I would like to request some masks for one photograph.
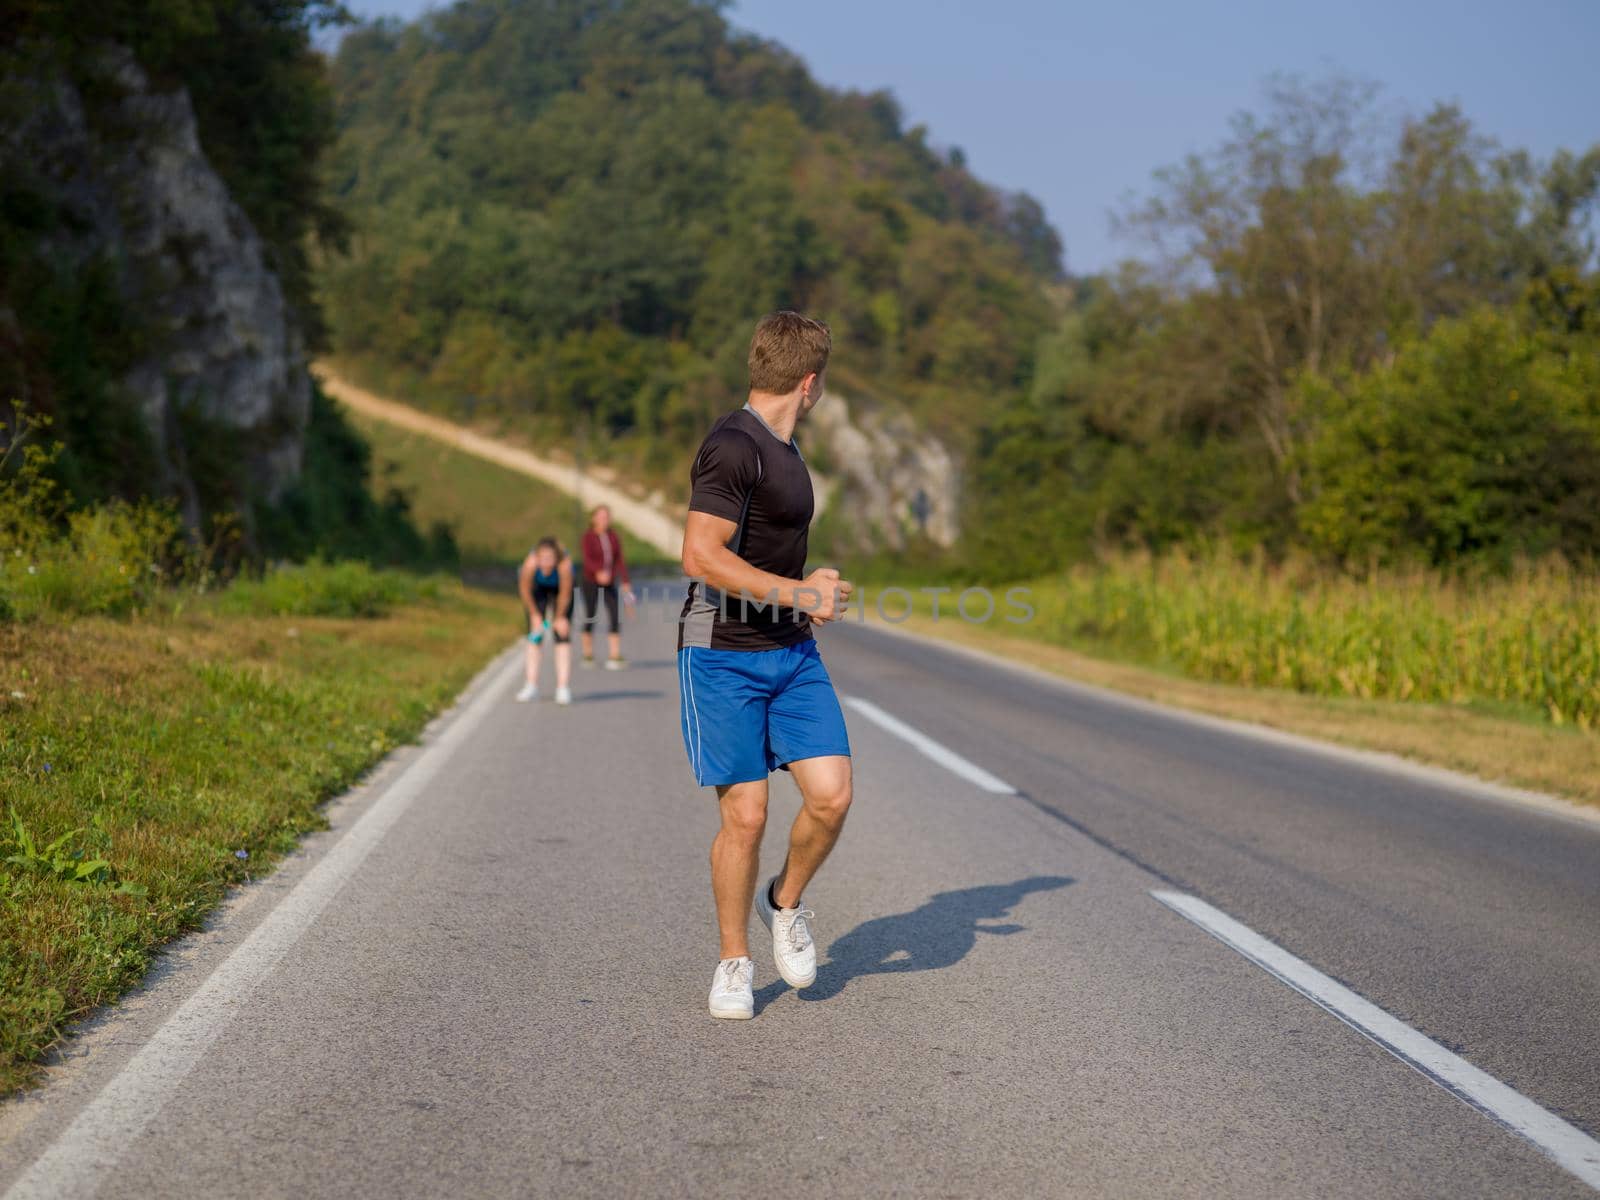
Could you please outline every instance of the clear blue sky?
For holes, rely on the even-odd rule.
[[[1225,135],[1230,115],[1258,104],[1261,82],[1273,72],[1348,72],[1383,84],[1386,101],[1404,111],[1420,111],[1438,99],[1458,102],[1482,132],[1545,157],[1558,148],[1585,149],[1600,139],[1600,0],[1346,0],[1300,4],[1291,0],[1145,0],[1137,5],[1040,0],[737,0],[729,14],[735,24],[788,45],[826,84],[863,89],[888,88],[900,99],[908,124],[926,124],[933,144],[962,147],[979,176],[1003,188],[1027,190],[1040,200],[1066,243],[1069,269],[1082,273],[1108,267],[1136,250],[1112,238],[1107,216],[1126,195],[1144,190],[1154,169],[1212,145]],[[357,15],[411,15],[438,4],[420,0],[347,0]]]

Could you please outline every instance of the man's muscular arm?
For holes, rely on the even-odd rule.
[[[691,509],[687,517],[681,562],[685,574],[731,596],[747,596],[753,601],[764,602],[775,595],[778,606],[805,612],[818,623],[842,617],[852,585],[840,579],[838,571],[821,567],[802,580],[789,579],[755,568],[727,547],[738,528],[736,522]]]

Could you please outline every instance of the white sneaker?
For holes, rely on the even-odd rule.
[[[518,702],[528,702],[537,699],[538,691],[536,684],[526,682],[516,695],[514,699]]]
[[[627,664],[625,659],[619,657],[617,658],[607,658],[604,669],[608,671],[619,671],[625,669]]]
[[[775,878],[759,888],[755,907],[760,918],[772,934],[774,959],[779,973],[785,981],[795,988],[807,987],[815,981],[817,968],[815,947],[807,923],[816,913],[804,908],[776,909],[768,898]]]
[[[555,693],[555,704],[564,706],[572,704],[572,693],[570,687],[558,687]]]
[[[713,1018],[742,1020],[754,1017],[753,981],[754,963],[748,956],[721,960],[714,975],[709,997],[709,1013]]]

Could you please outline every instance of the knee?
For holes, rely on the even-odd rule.
[[[805,804],[813,817],[829,828],[836,829],[843,825],[852,801],[852,781],[847,777],[842,780],[811,792],[805,796]]]
[[[749,803],[725,806],[722,821],[722,830],[729,837],[742,844],[753,846],[759,845],[764,833],[766,821],[766,809],[764,804]]]

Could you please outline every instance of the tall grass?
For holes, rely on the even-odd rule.
[[[181,568],[178,520],[168,507],[145,503],[138,505],[113,504],[71,513],[61,531],[48,538],[0,538],[0,619],[31,620],[48,614],[124,616],[147,607]]]
[[[0,425],[0,620],[29,620],[49,614],[125,616],[146,606],[174,576],[201,569],[196,555],[184,545],[177,513],[170,504],[116,502],[73,510],[52,472],[63,446],[47,439],[48,421],[14,405],[6,423]]]
[[[191,544],[170,504],[121,502],[71,510],[50,471],[59,448],[31,436],[43,427],[23,414],[0,433],[0,1095],[27,1082],[67,1021],[137,983],[159,944],[195,926],[230,884],[262,870],[322,820],[317,806],[419,728],[503,642],[514,600],[470,593],[454,581],[370,567],[364,561],[312,561],[225,580],[210,568],[215,548]]]
[[[230,517],[212,520],[213,545],[201,547],[186,537],[174,505],[162,501],[114,502],[71,510],[50,471],[62,447],[43,438],[46,422],[18,410],[9,429],[0,426],[0,570],[0,622],[95,616],[126,617],[181,604],[185,596],[220,591],[216,609],[230,616],[378,617],[401,605],[438,599],[441,580],[390,569],[376,569],[357,559],[329,563],[317,556],[303,564],[284,564],[231,581],[213,567],[223,543],[238,538],[238,523]]]
[[[281,565],[256,578],[237,580],[217,597],[218,610],[231,615],[280,616],[377,617],[400,605],[439,599],[443,576],[425,577],[389,569],[375,569],[360,561],[330,563],[314,560],[300,565]]]
[[[1195,558],[1173,555],[1113,557],[1033,584],[1035,615],[1030,631],[1052,642],[1094,646],[1164,663],[1200,679],[1286,688],[1314,694],[1398,700],[1501,703],[1535,709],[1556,724],[1572,723],[1587,731],[1600,726],[1600,578],[1558,562],[1524,564],[1505,577],[1453,578],[1423,570],[1376,572],[1361,580],[1303,563],[1277,567],[1228,557]]]

